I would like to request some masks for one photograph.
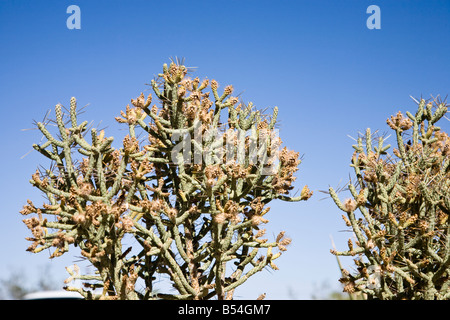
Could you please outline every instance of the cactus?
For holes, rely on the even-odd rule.
[[[90,139],[86,138],[87,121],[79,124],[75,97],[71,99],[69,114],[63,113],[61,104],[55,107],[58,134],[52,134],[42,122],[36,124],[47,140],[44,144],[32,146],[55,164],[44,172],[37,170],[29,182],[45,194],[48,202],[37,208],[30,200],[20,213],[34,216],[23,221],[32,232],[30,251],[36,253],[48,248],[54,248],[51,258],[60,256],[69,250],[70,244],[79,247],[83,256],[95,267],[96,274],[81,275],[79,267],[66,268],[70,275],[66,283],[78,278],[84,281],[85,288],[66,286],[67,290],[80,292],[86,299],[232,299],[235,289],[256,273],[268,266],[276,270],[275,262],[291,241],[282,231],[271,243],[264,236],[266,230],[259,227],[268,222],[266,215],[270,209],[267,205],[272,200],[296,201],[307,200],[313,193],[305,186],[298,197],[289,197],[300,161],[299,153],[284,148],[280,151],[281,140],[276,134],[275,127],[278,109],[270,117],[255,109],[252,104],[239,103],[239,99],[233,96],[233,86],[226,86],[220,94],[217,81],[188,77],[188,69],[182,64],[172,62],[169,66],[164,64],[163,71],[151,84],[154,94],[161,104],[151,106],[153,96],[142,94],[131,102],[116,120],[128,126],[128,133],[119,149],[112,147],[113,137],[105,137],[105,132],[91,129]],[[167,276],[177,293],[155,293],[154,282],[162,276]],[[132,247],[125,247],[124,242],[129,237],[133,238]],[[144,289],[138,291],[136,281],[141,281]],[[137,130],[145,133],[145,139],[140,139]]]
[[[333,188],[329,188],[330,195],[338,207],[347,214],[342,216],[347,226],[353,231],[355,238],[347,240],[349,250],[339,252],[335,250],[330,251],[336,256],[355,256],[356,272],[352,274],[345,269],[341,270],[343,275],[340,280],[344,286],[344,291],[350,293],[363,293],[369,299],[450,299],[450,225],[448,219],[450,209],[450,137],[435,124],[446,115],[448,107],[445,102],[436,100],[429,101],[421,100],[417,101],[418,109],[415,115],[407,112],[406,117],[400,112],[386,120],[387,124],[395,133],[397,145],[389,155],[390,145],[384,145],[386,138],[378,137],[377,145],[373,145],[375,139],[369,128],[363,137],[358,138],[351,161],[356,176],[354,184],[350,181],[348,187],[352,197],[342,202]]]

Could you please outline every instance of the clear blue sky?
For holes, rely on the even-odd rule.
[[[107,127],[107,134],[121,140],[124,134],[113,119],[131,100],[149,87],[145,86],[171,57],[186,57],[186,66],[197,67],[197,76],[216,79],[221,85],[233,84],[237,92],[260,108],[279,106],[280,135],[286,146],[304,155],[296,183],[297,189],[306,184],[316,193],[308,202],[271,204],[269,229],[275,234],[284,229],[294,242],[278,261],[279,271],[258,273],[236,292],[237,297],[255,299],[263,290],[270,299],[311,298],[314,288],[326,283],[333,289],[338,288],[339,273],[334,256],[329,253],[331,234],[339,249],[345,249],[348,237],[338,208],[318,190],[345,183],[351,171],[349,165],[353,141],[346,135],[355,136],[369,127],[373,130],[388,131],[385,120],[398,111],[415,110],[415,104],[409,97],[447,96],[450,92],[450,1],[383,0],[309,1],[153,1],[77,0],[40,1],[0,0],[0,104],[3,116],[0,128],[2,154],[0,166],[3,170],[0,191],[2,202],[0,230],[0,276],[14,269],[21,269],[31,277],[37,276],[41,266],[50,263],[54,278],[60,280],[66,277],[64,266],[73,263],[73,256],[49,262],[47,252],[33,254],[26,252],[28,231],[21,221],[19,211],[28,198],[42,205],[42,196],[27,182],[38,164],[48,164],[36,151],[21,159],[41,137],[38,131],[20,131],[32,127],[32,119],[40,121],[48,109],[59,103],[68,106],[70,97],[76,96],[80,106],[90,104],[82,118]],[[81,30],[70,30],[66,28],[67,8],[72,3],[81,8]],[[368,30],[366,8],[373,3],[381,8],[381,30]]]

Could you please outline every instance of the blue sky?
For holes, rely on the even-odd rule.
[[[285,145],[303,154],[303,161],[297,174],[296,188],[306,184],[316,193],[308,202],[271,204],[268,229],[275,234],[284,229],[294,242],[278,261],[279,271],[258,273],[236,292],[237,298],[255,299],[263,290],[270,299],[310,298],[315,289],[325,283],[332,289],[338,289],[339,272],[335,258],[329,253],[332,235],[339,250],[345,248],[348,236],[338,208],[318,190],[345,184],[351,171],[349,165],[353,142],[347,135],[355,137],[369,126],[372,130],[389,131],[385,120],[397,111],[416,110],[411,97],[447,96],[450,92],[450,1],[383,0],[309,1],[140,1],[93,0],[49,1],[20,1],[0,0],[0,105],[4,114],[0,130],[3,154],[0,165],[4,169],[0,186],[2,204],[0,230],[0,274],[6,274],[12,269],[24,271],[30,280],[38,275],[41,266],[50,264],[55,279],[60,280],[66,277],[64,266],[72,264],[77,251],[65,258],[49,261],[47,252],[33,254],[26,252],[28,231],[21,221],[19,211],[28,198],[42,204],[42,196],[27,182],[38,165],[48,163],[35,151],[22,158],[41,137],[38,131],[21,131],[32,126],[33,119],[40,121],[48,110],[58,103],[68,106],[70,97],[76,96],[80,106],[90,104],[82,118],[108,128],[106,133],[120,141],[125,134],[113,120],[130,100],[149,88],[145,86],[173,56],[184,57],[187,66],[197,67],[196,76],[216,79],[222,87],[231,83],[244,100],[252,102],[259,108],[279,106],[279,130]],[[77,4],[81,10],[81,30],[69,30],[66,26],[67,6]],[[367,7],[373,4],[381,8],[381,30],[370,30],[366,27]],[[344,259],[344,264],[351,265],[351,259]],[[447,121],[442,128],[450,127]]]

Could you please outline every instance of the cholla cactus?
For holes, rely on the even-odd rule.
[[[33,147],[55,163],[54,169],[33,173],[31,183],[46,194],[49,202],[38,208],[30,200],[20,213],[36,215],[24,221],[33,234],[29,251],[38,252],[48,248],[55,248],[51,257],[57,257],[68,251],[70,244],[80,247],[82,255],[87,258],[97,271],[95,275],[81,275],[78,269],[67,269],[70,275],[66,282],[76,279],[85,280],[85,289],[68,286],[68,290],[78,291],[87,299],[211,299],[232,299],[235,289],[253,275],[267,266],[278,269],[274,262],[292,241],[282,231],[272,243],[263,238],[266,230],[259,228],[267,222],[268,203],[275,199],[290,201],[306,200],[313,194],[305,185],[299,197],[288,197],[300,162],[298,153],[285,148],[279,151],[281,141],[276,135],[275,125],[278,109],[270,118],[253,109],[251,104],[245,105],[232,96],[233,86],[226,86],[220,95],[218,82],[188,78],[185,65],[171,63],[151,84],[155,95],[161,104],[151,106],[152,96],[142,94],[131,102],[116,120],[128,125],[129,133],[123,140],[123,145],[119,150],[112,147],[113,138],[107,138],[104,133],[92,129],[90,143],[85,138],[87,122],[78,123],[75,97],[71,99],[69,128],[65,124],[60,104],[55,107],[59,136],[52,135],[41,122],[37,125],[49,141]],[[168,276],[177,293],[154,293],[153,283],[158,274]],[[126,236],[134,237],[133,248],[121,247]],[[136,129],[142,129],[148,139],[139,142]],[[80,161],[74,161],[74,150],[84,156]],[[141,278],[144,290],[137,290],[136,283]],[[223,110],[228,110],[228,118],[224,120]],[[103,288],[101,293],[89,288]],[[56,217],[52,222],[43,216]],[[234,264],[233,270],[228,266]]]
[[[372,146],[373,136],[368,128],[365,135],[365,147],[360,136],[351,160],[351,165],[355,170],[357,182],[348,186],[353,198],[341,202],[333,188],[329,189],[331,196],[339,208],[347,213],[342,216],[347,226],[351,228],[356,238],[348,240],[349,250],[343,252],[331,251],[335,255],[356,256],[357,274],[352,274],[342,269],[343,276],[340,281],[344,284],[344,292],[362,292],[372,299],[450,299],[450,225],[448,219],[450,209],[450,137],[435,125],[447,112],[448,107],[444,102],[434,101],[428,102],[422,99],[418,104],[418,110],[414,116],[408,112],[406,118],[401,112],[387,120],[387,124],[395,132],[397,147],[393,149],[392,155],[386,154],[391,145],[383,146],[384,139],[380,136],[377,146]],[[362,215],[359,219],[355,213],[358,208]]]

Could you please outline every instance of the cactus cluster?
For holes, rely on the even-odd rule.
[[[364,136],[358,138],[351,161],[356,177],[354,182],[350,181],[348,188],[352,197],[342,202],[333,188],[329,188],[330,194],[337,206],[347,214],[342,216],[346,224],[354,234],[354,238],[348,239],[348,250],[342,251],[331,250],[336,256],[354,256],[355,269],[353,273],[343,269],[341,281],[346,292],[363,294],[370,299],[450,299],[450,226],[448,217],[450,213],[450,137],[437,126],[437,122],[444,117],[448,109],[447,103],[435,99],[428,101],[423,99],[417,101],[418,109],[415,115],[407,112],[405,116],[400,112],[386,120],[395,135],[397,144],[389,154],[390,145],[384,146],[385,137],[378,137],[378,142],[368,128]]]
[[[190,77],[187,68],[182,64],[173,62],[163,67],[163,72],[150,84],[160,105],[152,105],[153,94],[137,96],[115,120],[128,126],[128,133],[118,150],[112,146],[113,138],[105,136],[104,131],[90,130],[90,138],[86,137],[88,131],[87,122],[78,123],[76,99],[72,97],[68,114],[64,113],[61,104],[55,107],[58,132],[53,135],[43,123],[36,124],[48,141],[32,147],[53,162],[51,168],[34,173],[30,182],[45,194],[48,202],[39,207],[29,200],[20,213],[34,216],[23,221],[32,232],[30,251],[36,253],[48,248],[53,249],[52,258],[64,254],[72,244],[80,248],[83,256],[95,267],[96,274],[82,275],[78,267],[67,269],[70,275],[66,282],[81,278],[85,288],[66,286],[67,290],[77,291],[87,299],[232,299],[235,290],[251,276],[269,266],[276,270],[275,261],[292,241],[282,232],[271,242],[266,239],[263,224],[267,223],[268,203],[275,199],[290,201],[306,200],[313,194],[306,185],[298,197],[289,197],[300,161],[299,153],[281,147],[281,140],[276,134],[275,126],[278,108],[269,117],[232,95],[233,86],[226,86],[220,94],[217,81]],[[154,283],[161,275],[168,277],[176,292],[155,292]],[[133,237],[132,248],[124,245],[126,237]],[[137,281],[143,282],[141,289],[136,285]]]

